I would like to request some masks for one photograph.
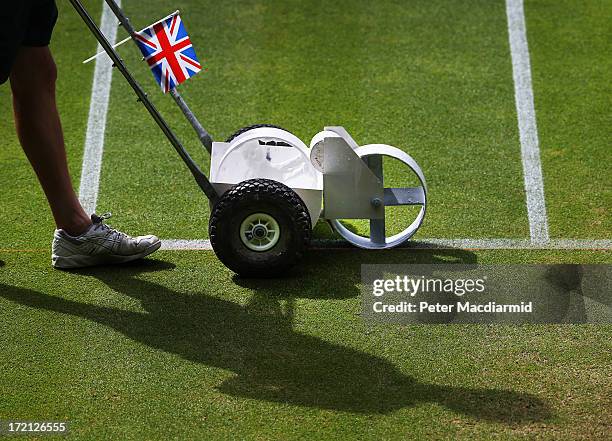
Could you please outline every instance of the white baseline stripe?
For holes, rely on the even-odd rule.
[[[405,249],[443,249],[447,248],[466,249],[513,249],[556,250],[560,249],[575,250],[612,250],[612,240],[566,239],[554,239],[544,243],[539,243],[524,239],[503,239],[421,239],[407,242],[398,248]],[[213,250],[209,240],[163,239],[161,250]],[[344,240],[313,240],[312,245],[314,249],[357,249]]]
[[[172,239],[162,239],[162,244],[161,249],[166,250],[212,250],[211,244],[209,240],[194,240]]]
[[[79,191],[79,199],[86,212],[92,213],[96,210],[99,188],[106,122],[112,77],[112,62],[108,56],[97,58],[95,66],[86,135]],[[108,6],[104,2],[100,27],[111,45],[115,43],[117,31],[117,20]],[[98,43],[97,51],[102,50]],[[120,7],[120,0],[115,1]]]
[[[533,95],[530,63],[523,4],[523,0],[506,0],[506,7],[515,92],[515,97],[519,131],[526,198],[531,240],[536,243],[546,243],[549,238],[542,171]]]

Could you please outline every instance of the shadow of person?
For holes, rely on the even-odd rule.
[[[477,264],[477,254],[467,250],[448,248],[409,249],[399,248],[388,250],[361,250],[353,248],[334,250],[315,249],[309,251],[298,268],[280,278],[268,279],[251,279],[233,275],[234,284],[250,289],[263,296],[292,301],[296,298],[321,299],[344,299],[358,296],[361,292],[357,284],[362,278],[362,265],[386,265],[381,270],[390,269],[389,265],[402,265],[404,269],[411,265],[458,264]],[[416,315],[417,321],[423,323],[451,323],[456,315],[456,309],[448,312],[439,312]],[[430,301],[448,305],[456,302],[456,298],[452,293],[442,292],[429,295]],[[421,268],[419,274],[424,274],[425,269]],[[380,279],[386,275],[380,273]]]
[[[234,275],[232,279],[235,284],[275,298],[341,299],[355,297],[360,294],[357,284],[361,279],[361,269],[364,264],[372,265],[377,264],[383,265],[446,264],[474,264],[478,261],[476,255],[472,251],[457,249],[419,249],[363,250],[352,248],[333,250],[313,249],[308,252],[298,267],[278,278],[264,279],[252,279]]]
[[[0,284],[0,297],[31,307],[84,318],[111,328],[136,341],[194,362],[233,371],[236,375],[218,386],[219,391],[233,396],[355,413],[384,414],[423,402],[437,403],[474,418],[509,423],[520,423],[548,419],[551,413],[545,402],[530,394],[498,389],[472,388],[422,383],[405,374],[385,359],[292,330],[293,306],[291,300],[283,307],[278,305],[279,300],[257,294],[254,301],[245,306],[219,298],[200,289],[195,292],[184,293],[137,277],[142,272],[172,269],[172,265],[150,260],[123,267],[90,269],[86,274],[99,279],[116,291],[141,301],[144,313],[82,303],[26,289]]]
[[[546,314],[543,318],[543,322],[566,323],[578,323],[597,322],[597,309],[604,313],[601,317],[604,323],[609,321],[610,314],[612,307],[612,298],[609,294],[612,289],[612,272],[607,265],[552,264],[546,266],[545,278],[553,289],[547,292]],[[594,308],[593,302],[600,304]]]

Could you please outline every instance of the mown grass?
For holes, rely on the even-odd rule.
[[[359,318],[360,265],[364,263],[611,263],[610,251],[533,251],[399,250],[372,254],[354,249],[310,252],[299,269],[279,280],[251,281],[235,277],[209,252],[159,252],[151,259],[127,266],[68,272],[52,271],[48,251],[53,226],[46,203],[14,135],[7,85],[0,87],[0,177],[0,418],[71,420],[71,434],[77,439],[375,439],[528,437],[549,439],[606,438],[610,421],[609,381],[610,325],[482,325],[369,326]],[[254,121],[284,125],[306,141],[325,124],[344,124],[360,142],[387,142],[408,150],[423,166],[431,190],[431,209],[420,237],[528,237],[503,2],[476,1],[396,2],[210,2],[153,0],[143,7],[136,1],[123,2],[138,28],[179,7],[201,58],[211,69],[180,88],[217,140]],[[607,238],[610,232],[604,118],[607,63],[599,59],[606,45],[601,24],[610,7],[526,2],[526,8],[551,231],[556,236]],[[133,233],[154,232],[164,237],[205,238],[209,205],[120,77],[115,74],[108,122],[99,207],[119,214],[114,224]],[[52,46],[60,71],[58,95],[73,177],[79,178],[93,67],[79,63],[95,51],[94,41],[67,3],[60,2],[60,18]],[[134,72],[202,165],[208,160],[169,98],[160,96],[132,46],[120,49]],[[98,17],[100,1],[85,2]]]
[[[532,325],[528,326],[464,325],[369,326],[360,318],[359,279],[361,263],[510,262],[610,261],[607,253],[511,252],[445,251],[346,252],[311,252],[301,267],[280,280],[255,281],[239,279],[222,266],[210,252],[159,252],[156,258],[123,267],[61,272],[49,269],[47,253],[1,253],[6,265],[0,269],[0,310],[1,418],[56,419],[72,421],[72,435],[81,439],[304,439],[399,439],[424,437],[488,439],[495,434],[504,438],[527,435],[550,439],[605,436],[609,416],[609,325]]]
[[[409,6],[396,2],[343,1],[324,5],[317,1],[265,2],[225,2],[214,5],[197,1],[182,1],[177,4],[201,59],[206,59],[209,70],[179,88],[216,140],[223,140],[238,128],[255,123],[267,122],[284,126],[306,142],[326,125],[344,125],[359,143],[387,143],[409,151],[423,167],[430,189],[431,209],[420,237],[524,237],[528,235],[509,53],[506,35],[497,30],[505,28],[504,4],[472,0],[468,2],[412,2]],[[119,76],[115,74],[107,132],[107,147],[103,170],[99,206],[121,212],[120,227],[158,232],[164,238],[205,238],[209,206],[184,167]],[[170,98],[161,95],[134,48],[126,46],[120,50],[141,82],[152,92],[151,96],[206,169],[209,160]],[[126,2],[125,9],[136,26],[144,26],[169,8],[165,1],[152,1],[144,8]],[[389,218],[390,229],[410,223],[397,216]],[[406,172],[395,168],[394,174]],[[134,162],[140,164],[134,173]]]
[[[607,55],[612,49],[612,33],[608,24],[612,16],[612,7],[609,2],[601,1],[579,2],[528,1],[525,5],[530,49],[532,57],[535,101],[542,152],[546,194],[552,234],[558,237],[573,237],[586,238],[609,237],[612,230],[610,211],[612,196],[610,157],[610,108],[612,104],[612,91],[609,79],[612,63]]]

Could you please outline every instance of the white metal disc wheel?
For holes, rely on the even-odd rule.
[[[266,213],[254,213],[244,219],[240,227],[240,236],[244,245],[251,250],[261,252],[267,251],[275,246],[280,238],[280,228],[278,222],[270,215]]]
[[[414,159],[405,152],[395,147],[383,144],[371,144],[356,148],[355,153],[361,158],[367,161],[372,159],[371,164],[376,164],[372,170],[379,176],[383,177],[382,162],[382,156],[394,158],[404,164],[418,179],[420,185],[416,187],[396,188],[384,188],[384,195],[383,206],[409,205],[420,206],[418,214],[405,229],[394,235],[386,237],[385,232],[385,219],[370,219],[370,237],[360,235],[351,231],[337,219],[330,220],[333,229],[341,236],[349,242],[358,247],[366,249],[388,249],[399,245],[414,235],[423,222],[426,210],[427,192],[425,178],[421,169]]]

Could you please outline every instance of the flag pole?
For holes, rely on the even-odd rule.
[[[123,61],[118,54],[113,48],[83,5],[80,0],[69,0],[89,29],[108,54],[113,62],[113,66],[119,70],[138,97],[138,101],[142,103],[189,169],[194,177],[198,185],[213,203],[217,201],[219,197],[217,190],[213,187],[207,177],[193,160],[170,127],[132,75]],[[107,4],[120,21],[129,34],[133,35],[134,31],[128,20],[114,0],[105,0]]]
[[[212,152],[212,138],[187,105],[176,88],[172,88],[170,92],[172,97],[198,136],[201,142],[208,151]],[[190,169],[200,187],[207,194],[210,199],[215,201],[218,199],[218,195],[207,179],[192,160],[184,149],[180,144],[177,145],[173,140],[169,138],[175,147],[181,157]],[[114,0],[104,0],[107,4],[131,37],[136,41],[135,32],[129,19],[123,13],[120,7],[116,4]],[[152,106],[145,94],[144,99],[137,93],[140,99],[146,107],[150,104]],[[172,14],[159,21],[162,21],[175,14],[179,14],[179,10]],[[80,0],[69,0],[74,3]],[[112,48],[110,52],[115,52]]]
[[[99,56],[106,53],[105,51],[102,51],[88,58],[81,63],[84,64],[85,64],[95,59]],[[131,37],[128,37],[123,40],[113,45],[112,48],[114,49],[123,44],[131,39]]]
[[[140,33],[149,28],[169,18],[179,14],[180,12],[181,11],[177,10],[176,11],[157,21],[151,25],[147,27],[136,33]],[[83,61],[82,64],[85,64],[95,59],[99,56],[106,53],[105,51],[101,51]],[[114,49],[128,41],[133,37],[129,36],[128,37],[112,46],[113,50]]]

